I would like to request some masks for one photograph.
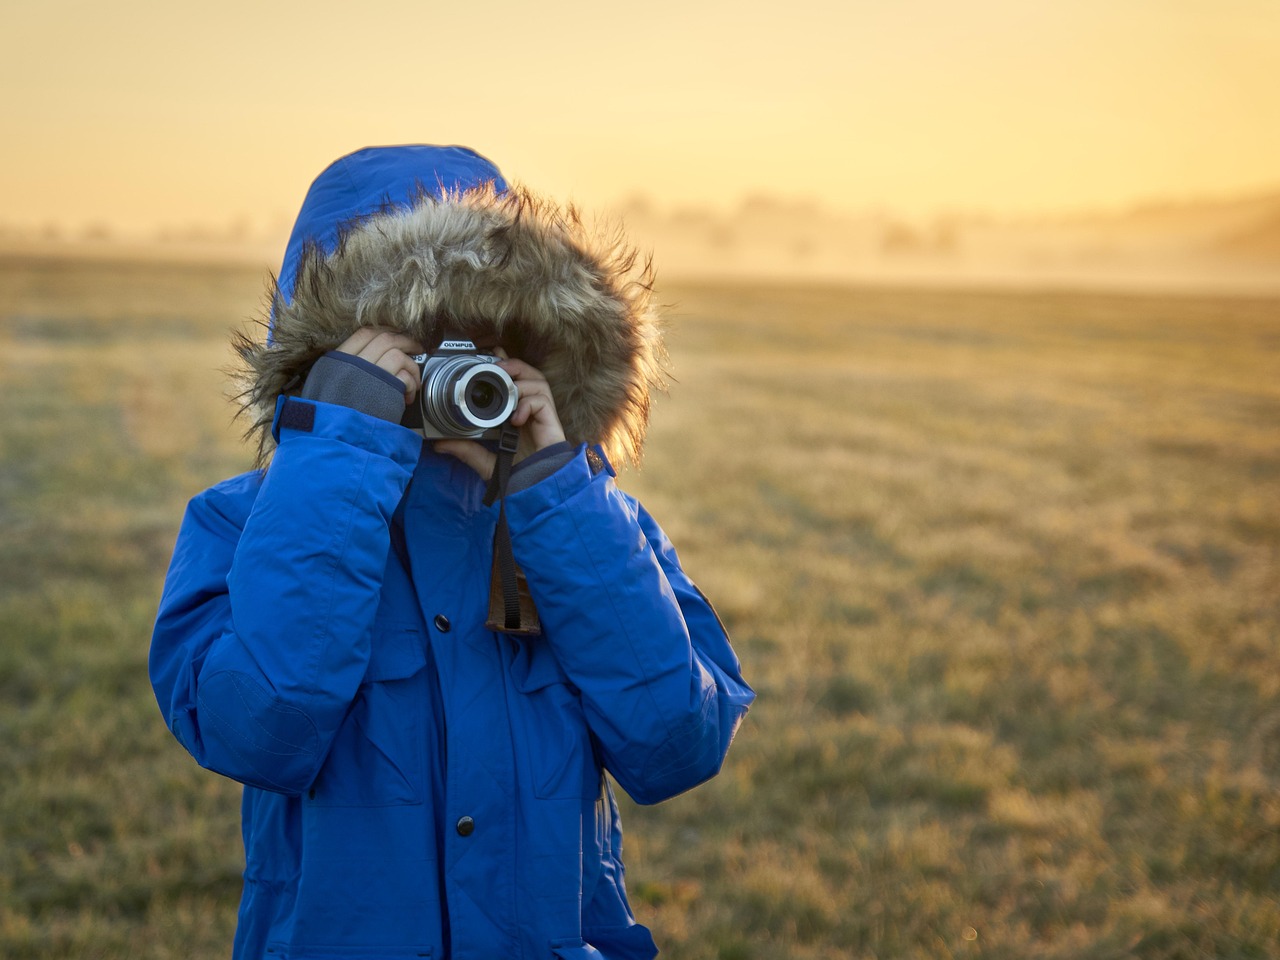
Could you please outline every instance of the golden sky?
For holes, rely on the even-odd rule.
[[[591,207],[645,193],[663,209],[697,203],[727,209],[752,194],[818,199],[835,209],[889,208],[915,214],[978,210],[1011,213],[1122,206],[1134,200],[1227,195],[1280,186],[1280,0],[793,0],[789,3],[565,0],[432,3],[427,0],[181,2],[9,0],[0,9],[0,224],[107,224],[128,230],[247,220],[257,229],[290,220],[310,180],[334,157],[363,145],[399,142],[466,143],[493,158],[510,178]]]

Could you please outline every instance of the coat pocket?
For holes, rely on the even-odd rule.
[[[569,681],[544,640],[533,639],[525,641],[512,665],[512,683],[519,694],[523,722],[529,734],[526,745],[535,796],[542,799],[594,798],[599,786],[599,769],[595,762],[591,741],[579,692]]]
[[[423,802],[426,704],[428,696],[424,639],[419,628],[413,625],[380,625],[375,631],[369,667],[318,776],[306,796],[307,802],[319,806],[382,806]]]

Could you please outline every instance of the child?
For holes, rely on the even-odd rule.
[[[574,217],[505,184],[496,166],[463,147],[402,146],[361,150],[334,163],[312,185],[295,226],[277,285],[267,341],[238,343],[247,368],[244,398],[259,435],[259,469],[220,483],[191,501],[176,544],[152,641],[150,671],[160,708],[175,736],[200,764],[242,782],[246,871],[235,945],[236,958],[652,958],[657,948],[627,906],[619,820],[606,771],[639,803],[657,803],[714,776],[753,697],[715,612],[682,570],[671,544],[644,508],[617,488],[609,458],[635,460],[643,442],[651,388],[660,382],[660,339],[648,304],[649,282],[618,249],[596,250]],[[448,337],[472,339],[495,354],[519,399],[509,422],[520,435],[512,471],[488,445],[465,437],[430,440],[401,423],[423,393],[419,355]],[[512,620],[510,566],[494,562],[496,532],[528,585]]]

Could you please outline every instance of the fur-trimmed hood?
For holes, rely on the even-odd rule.
[[[647,426],[651,391],[663,386],[663,352],[657,315],[650,305],[652,271],[618,235],[589,230],[572,207],[562,208],[503,181],[495,166],[467,149],[413,146],[369,148],[338,160],[315,180],[299,215],[280,275],[273,284],[267,340],[240,334],[235,345],[243,364],[240,400],[258,438],[260,462],[268,459],[273,445],[270,428],[278,395],[298,389],[313,363],[363,325],[383,325],[405,332],[432,348],[447,333],[497,336],[514,355],[541,369],[549,381],[568,440],[601,444],[615,462],[638,462]]]

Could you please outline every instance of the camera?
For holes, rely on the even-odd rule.
[[[420,371],[421,385],[416,401],[408,406],[401,422],[403,426],[418,430],[427,438],[496,438],[515,409],[519,390],[507,372],[497,365],[500,358],[480,353],[471,340],[446,338],[434,352],[413,357]]]

